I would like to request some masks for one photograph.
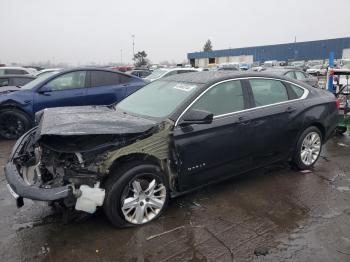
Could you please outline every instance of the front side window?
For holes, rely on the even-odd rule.
[[[152,117],[157,118],[161,118],[169,116],[172,113],[187,99],[200,87],[196,84],[179,82],[171,81],[165,81],[159,80],[151,83],[145,86],[129,96],[123,100],[118,104],[116,108],[123,111],[133,114]]]
[[[67,73],[59,76],[47,83],[46,86],[52,91],[57,91],[73,89],[84,88],[85,86],[86,71],[77,71],[75,72]]]
[[[281,81],[276,80],[264,79],[252,79],[250,80],[249,80],[254,98],[255,106],[263,106],[277,103],[287,101],[288,99],[288,94],[286,88]]]
[[[242,110],[244,109],[244,100],[243,93],[240,81],[228,81],[230,82],[225,82],[217,85],[213,87],[208,91],[193,105],[192,109],[204,110],[214,114],[214,116],[230,113]]]
[[[99,71],[92,71],[91,74],[91,87],[109,86],[114,85],[119,85],[121,82],[120,76],[118,73]]]

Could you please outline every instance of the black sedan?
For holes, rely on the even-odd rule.
[[[284,76],[293,79],[298,80],[307,84],[314,87],[318,87],[318,78],[301,70],[291,67],[282,67],[280,68],[274,67],[270,68],[268,68],[267,67],[266,72]]]
[[[23,205],[23,198],[45,201],[57,201],[77,210],[93,213],[101,205],[112,224],[118,227],[144,224],[158,217],[165,209],[169,199],[202,186],[280,161],[289,161],[298,169],[310,169],[320,156],[322,146],[332,135],[337,125],[338,116],[336,102],[333,94],[274,74],[230,72],[199,72],[173,76],[152,82],[126,98],[117,105],[56,108],[47,109],[37,114],[38,127],[33,128],[18,140],[5,170],[9,190],[17,200],[19,206]]]

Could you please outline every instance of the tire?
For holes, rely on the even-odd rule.
[[[298,140],[294,154],[292,160],[292,165],[298,169],[303,170],[312,168],[317,161],[320,155],[322,148],[322,135],[319,129],[315,126],[311,126],[303,131]],[[308,143],[312,141],[307,139],[314,136],[315,134],[315,143],[311,143],[312,145]]]
[[[339,134],[343,134],[347,131],[347,127],[341,126],[337,126],[336,129],[336,133]]]
[[[28,116],[23,112],[19,110],[15,109],[5,109],[0,111],[0,136],[6,139],[17,139],[21,136],[32,127],[32,123]]]
[[[166,208],[169,200],[169,187],[165,176],[157,165],[147,164],[140,162],[134,162],[125,165],[117,172],[110,175],[106,182],[105,187],[106,193],[103,208],[107,217],[114,227],[121,228],[145,224],[154,220],[160,216]],[[155,194],[151,197],[146,189],[150,188],[151,182],[154,180],[157,186],[154,188]],[[137,194],[134,185],[134,181],[138,182],[142,189],[142,193]],[[140,221],[138,214],[142,213],[143,218]],[[156,203],[159,207],[157,208],[151,205]],[[127,204],[134,206],[128,209]],[[163,206],[158,205],[161,201]]]

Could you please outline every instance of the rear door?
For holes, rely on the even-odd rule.
[[[38,89],[34,96],[34,104],[33,106],[34,112],[47,108],[55,107],[70,106],[79,106],[86,105],[85,97],[86,93],[86,71],[73,71],[75,72],[70,72],[59,75],[45,84],[45,85]]]
[[[254,144],[253,157],[253,163],[254,167],[268,164],[282,159],[287,156],[297,136],[303,121],[301,114],[304,107],[304,102],[300,99],[304,93],[304,89],[294,86],[298,89],[294,90],[288,82],[281,81],[277,79],[254,78],[247,81],[250,87],[250,91],[253,99],[252,103],[254,107],[252,110],[252,124],[254,127],[254,134],[252,137],[252,143]]]
[[[95,70],[97,71],[89,71],[90,79],[90,83],[87,89],[86,103],[89,105],[108,105],[113,103],[118,102],[124,98],[126,94],[126,83],[124,83],[122,77],[123,75],[116,72],[101,71]]]
[[[248,95],[239,80],[231,80],[215,85],[209,89],[188,109],[198,109],[208,111],[214,113],[214,119],[212,123],[208,124],[193,124],[189,126],[176,126],[174,129],[174,141],[176,151],[181,162],[180,173],[180,185],[184,190],[193,187],[212,181],[218,181],[226,176],[230,176],[237,172],[241,172],[250,168],[251,161],[250,152],[250,142],[252,131],[249,112],[245,111],[247,107],[247,99]]]

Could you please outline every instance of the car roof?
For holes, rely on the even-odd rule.
[[[61,73],[71,72],[78,71],[103,71],[108,72],[117,73],[129,76],[131,75],[124,74],[126,73],[120,71],[107,68],[93,67],[76,67],[74,68],[63,69],[57,70]]]
[[[9,74],[7,75],[0,75],[0,78],[28,78],[35,79],[36,77],[32,75],[19,75],[13,74]]]
[[[262,71],[264,72],[234,71],[203,71],[201,72],[197,72],[182,74],[175,75],[164,78],[161,79],[164,81],[174,81],[192,83],[197,84],[210,85],[222,81],[230,79],[240,78],[253,77],[257,77],[276,78],[276,73]],[[300,81],[296,81],[285,77],[281,75],[278,75],[277,78],[283,80],[290,81],[288,82],[293,82],[296,84],[301,85]]]
[[[179,70],[180,71],[184,70],[186,71],[190,70],[197,71],[199,70],[195,68],[182,68],[177,67],[173,68],[157,68],[159,69],[170,72],[171,71]]]
[[[3,66],[5,67],[0,67],[0,69],[19,69],[23,70],[28,71],[28,68],[17,66]]]
[[[302,72],[303,71],[298,68],[292,67],[275,67],[271,68],[267,68],[263,71],[266,72],[268,72],[278,74],[282,74],[286,73],[290,71],[298,71]]]

